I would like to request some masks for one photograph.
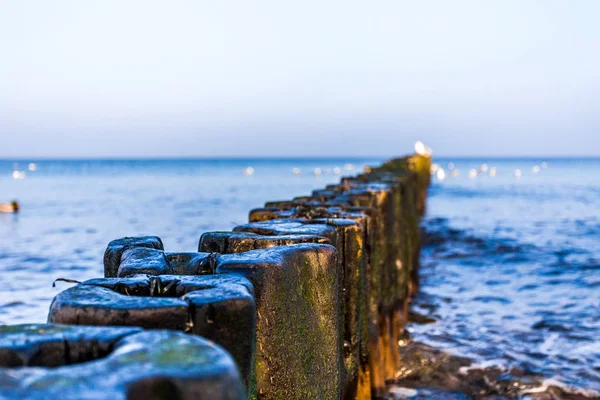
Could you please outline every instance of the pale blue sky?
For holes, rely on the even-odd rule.
[[[325,1],[232,1],[0,0],[0,157],[78,157],[211,156],[393,155],[409,151],[416,140],[423,140],[439,155],[600,155],[600,0],[581,0]]]

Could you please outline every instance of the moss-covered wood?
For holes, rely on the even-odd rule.
[[[188,399],[243,400],[246,396],[235,362],[222,348],[200,337],[166,330],[144,331],[138,328],[89,327],[48,324],[33,324],[29,325],[0,326],[0,399],[58,400],[101,399],[129,400],[134,399]]]

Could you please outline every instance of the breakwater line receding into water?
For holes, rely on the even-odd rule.
[[[400,365],[398,346],[402,329],[407,320],[408,302],[417,289],[420,242],[419,221],[424,212],[431,162],[429,155],[417,155],[392,160],[305,197],[267,203],[265,207],[251,211],[248,224],[240,225],[229,232],[207,232],[200,237],[198,252],[167,253],[159,237],[120,238],[110,243],[104,257],[105,277],[86,281],[58,294],[51,305],[47,325],[0,326],[0,395],[9,398],[109,398],[304,399],[366,399],[385,395],[385,383],[395,378]]]

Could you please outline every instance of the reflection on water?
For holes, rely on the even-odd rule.
[[[437,321],[432,324],[413,323],[408,326],[412,338],[401,352],[407,362],[424,361],[430,368],[420,376],[416,368],[403,379],[402,386],[422,386],[448,390],[440,398],[463,398],[464,393],[485,398],[505,398],[572,399],[597,398],[600,387],[600,178],[600,160],[552,161],[551,165],[537,168],[539,161],[513,160],[492,163],[495,177],[482,174],[477,159],[469,162],[454,162],[457,169],[478,171],[476,180],[447,177],[443,181],[435,180],[430,193],[428,216],[423,224],[425,230],[421,274],[421,292],[414,301],[413,313]],[[417,398],[423,394],[418,392],[399,398]],[[512,172],[518,169],[520,173],[518,181]]]

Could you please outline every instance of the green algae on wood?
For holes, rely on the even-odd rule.
[[[366,295],[366,266],[364,256],[364,227],[355,221],[344,218],[316,218],[311,220],[305,219],[273,220],[248,224],[235,227],[234,231],[271,235],[288,235],[309,234],[322,236],[328,238],[338,251],[338,259],[336,275],[340,278],[341,283],[339,296],[343,299],[339,316],[341,323],[341,339],[343,350],[344,368],[342,377],[343,385],[343,395],[348,398],[353,397],[356,390],[358,379],[361,345],[361,334],[364,330],[363,319],[367,318],[363,303],[367,300],[363,300]]]
[[[89,327],[38,324],[34,325],[19,325],[8,328],[0,326],[0,397],[47,400],[92,398],[129,399],[157,399],[166,394],[171,398],[199,398],[221,400],[243,400],[246,396],[235,363],[224,350],[202,338],[171,331],[143,331],[137,328]],[[23,360],[24,364],[15,364],[14,360]]]
[[[244,274],[254,284],[256,293],[257,315],[256,398],[267,399],[296,399],[311,398],[336,399],[341,395],[341,373],[339,309],[341,301],[338,288],[340,284],[336,272],[336,251],[331,245],[298,244],[242,253],[221,255],[216,269],[220,273]]]

